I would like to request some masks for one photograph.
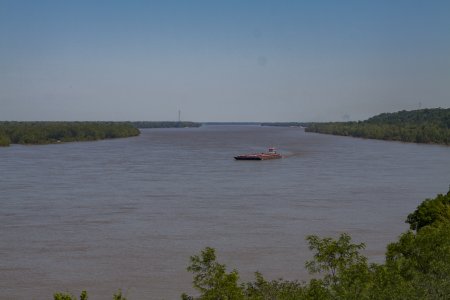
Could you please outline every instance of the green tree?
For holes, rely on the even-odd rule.
[[[9,146],[11,142],[10,138],[6,134],[6,133],[0,131],[0,147],[5,146]]]
[[[119,291],[113,295],[113,300],[127,300],[127,298],[123,295],[121,290],[119,288]]]
[[[68,293],[58,292],[60,293],[55,293],[53,297],[54,300],[76,300],[78,299],[74,296]],[[79,298],[81,300],[87,300],[88,298],[87,292],[86,291],[82,291]]]
[[[432,199],[427,199],[421,203],[413,213],[409,214],[406,221],[410,226],[411,230],[420,230],[422,227],[433,224],[437,222],[450,222],[450,191],[445,195],[439,194],[436,198]]]
[[[257,272],[255,274],[255,281],[253,282],[246,283],[245,288],[245,299],[254,300],[270,300],[274,299],[281,300],[288,300],[303,299],[307,296],[306,291],[304,284],[300,283],[297,281],[289,281],[280,279],[278,280],[267,281],[262,275],[261,273]]]
[[[306,262],[305,266],[311,274],[323,274],[322,278],[310,284],[310,288],[323,292],[319,287],[321,285],[328,291],[332,298],[349,299],[361,299],[367,291],[370,277],[369,267],[365,256],[361,255],[359,251],[365,248],[364,243],[356,244],[351,243],[351,237],[344,233],[338,239],[326,238],[320,238],[314,235],[308,236],[309,249],[315,252],[313,260]]]
[[[196,298],[183,294],[181,299],[217,300],[233,300],[244,299],[243,288],[238,285],[239,276],[237,271],[235,270],[229,273],[226,272],[226,266],[217,262],[214,248],[207,247],[202,251],[200,255],[195,255],[190,258],[191,263],[187,270],[194,274],[193,286],[200,292],[200,296]]]
[[[408,282],[414,291],[414,294],[423,299],[446,299],[446,296],[450,295],[450,227],[448,222],[438,222],[435,224],[431,224],[422,228],[416,233],[410,231],[401,235],[399,241],[389,245],[386,257],[386,267],[391,274],[397,274],[401,276],[402,280]]]

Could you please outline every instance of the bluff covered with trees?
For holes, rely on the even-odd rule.
[[[373,117],[365,121],[351,122],[308,123],[305,131],[346,136],[360,137],[364,138],[401,141],[405,142],[426,143],[430,143],[450,145],[450,109],[434,108],[436,109],[425,109],[409,111],[401,111],[394,113],[384,113]]]
[[[60,142],[89,141],[114,138],[118,138],[136,136],[141,132],[129,122],[0,122],[0,146],[8,146],[11,144],[46,144]]]
[[[435,199],[427,199],[419,205],[415,211],[408,215],[406,222],[410,225],[410,230],[402,234],[397,241],[388,245],[384,264],[369,263],[366,257],[360,253],[365,247],[364,243],[354,244],[349,235],[344,233],[337,238],[323,238],[313,235],[306,237],[314,257],[304,265],[314,278],[309,281],[268,280],[260,273],[256,272],[254,281],[241,283],[238,270],[227,271],[226,266],[218,262],[215,249],[207,247],[200,254],[192,256],[187,270],[193,274],[193,285],[197,292],[198,296],[180,295],[183,300],[306,300],[357,299],[378,300],[447,299],[450,294],[450,191],[444,195],[440,194]],[[76,300],[77,298],[67,293],[56,293],[53,300]],[[127,299],[120,291],[112,297],[116,300]],[[84,290],[80,296],[81,300],[87,299],[87,294]]]

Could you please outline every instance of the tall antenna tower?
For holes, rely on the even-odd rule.
[[[181,110],[178,110],[178,122],[181,122]]]

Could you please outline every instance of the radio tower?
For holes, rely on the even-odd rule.
[[[178,110],[178,121],[180,124],[181,120],[181,110]]]

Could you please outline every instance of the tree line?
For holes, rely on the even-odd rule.
[[[188,121],[182,121],[178,122],[174,121],[135,121],[130,123],[137,128],[177,128],[196,127],[200,127],[201,123],[192,122]]]
[[[350,236],[344,233],[337,238],[323,238],[313,235],[307,237],[309,248],[313,253],[313,258],[305,264],[305,268],[314,276],[310,281],[267,280],[260,272],[255,272],[255,280],[241,283],[238,270],[228,271],[226,266],[218,262],[215,249],[207,247],[198,254],[191,257],[187,270],[193,274],[193,286],[198,292],[196,296],[180,295],[182,300],[311,300],[319,299],[328,300],[335,299],[390,300],[447,299],[450,294],[450,191],[446,194],[440,194],[432,199],[426,199],[405,219],[411,228],[399,237],[397,241],[388,245],[384,264],[368,263],[368,258],[360,253],[365,247],[365,243],[353,243]],[[77,298],[67,293],[56,293],[53,300],[76,300]],[[127,299],[120,291],[112,299]],[[87,299],[87,294],[84,290],[80,296],[81,300]]]
[[[139,128],[173,128],[200,127],[201,123],[185,121],[180,122],[170,121],[148,121],[126,122],[28,122],[4,121],[0,123],[0,146],[8,146],[11,144],[47,144],[61,142],[86,141],[136,136],[140,134]]]
[[[0,146],[8,146],[11,144],[45,144],[61,142],[88,141],[136,136],[140,134],[138,129],[128,122],[0,122]]]
[[[305,123],[297,122],[265,122],[260,124],[262,125],[260,126],[266,126],[283,127],[302,127],[306,124]]]
[[[437,144],[450,145],[450,109],[435,108],[437,109],[425,109],[409,111],[402,111],[394,113],[384,113],[373,117],[365,121],[349,122],[308,123],[305,131],[337,135],[359,137],[372,139],[391,140],[407,142],[424,143],[432,143]]]

